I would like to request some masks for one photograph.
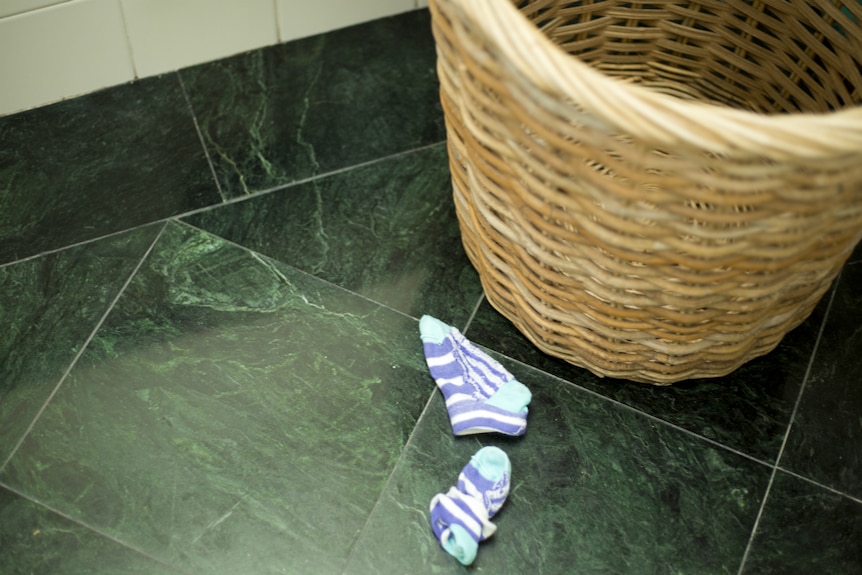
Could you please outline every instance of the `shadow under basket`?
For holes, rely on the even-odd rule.
[[[464,246],[479,273],[489,302],[543,351],[601,375],[665,385],[689,378],[722,376],[772,349],[813,311],[862,236],[862,4],[858,2],[774,0],[675,2],[584,2],[541,0],[430,0],[454,194]]]

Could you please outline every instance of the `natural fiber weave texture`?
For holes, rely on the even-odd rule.
[[[465,249],[481,277],[488,300],[542,350],[599,374],[664,385],[687,378],[720,376],[769,351],[812,312],[862,235],[862,3],[851,1],[731,0],[630,2],[538,0],[430,0],[455,199]]]

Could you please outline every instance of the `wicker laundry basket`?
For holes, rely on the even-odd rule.
[[[626,2],[541,0],[430,0],[455,199],[465,249],[481,277],[488,301],[542,350],[599,374],[664,385],[687,378],[720,376],[769,351],[812,312],[862,235],[862,5],[856,1],[728,0]]]

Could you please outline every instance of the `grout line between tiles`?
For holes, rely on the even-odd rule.
[[[844,273],[839,273],[833,284],[825,313],[813,347],[799,391],[775,462],[772,466],[772,471],[746,547],[741,560],[737,575],[743,574],[755,538],[781,461],[803,396],[805,391],[826,325],[829,319],[837,288]]]
[[[141,229],[158,224],[163,224],[171,218],[164,218],[157,220],[144,223],[120,230],[89,239],[65,245],[61,247],[47,250],[19,259],[0,264],[0,269],[18,264],[27,262],[45,256],[62,252],[71,249],[122,235],[132,231]]]
[[[175,73],[189,112],[192,118],[193,124],[207,161],[211,175],[215,184],[217,191],[223,202],[227,200],[224,194],[202,132],[189,96],[181,75],[179,71],[173,73]]]
[[[11,461],[57,393],[101,327],[108,316],[113,310],[117,302],[122,295],[152,251],[164,232],[167,224],[163,224],[162,228],[138,262],[111,302],[79,349],[53,389],[36,414],[6,459],[0,466],[0,476]]]
[[[369,167],[377,164],[418,153],[436,147],[445,145],[447,141],[443,140],[418,147],[358,163],[302,178],[289,182],[243,195],[225,199],[223,203],[202,207],[169,217],[164,219],[182,218],[217,209],[224,206],[242,202],[280,191],[344,173],[357,169]]]
[[[480,296],[465,324],[462,333],[466,336],[470,326],[477,313],[482,303],[485,299],[485,295],[483,290]]]
[[[832,487],[820,483],[814,480],[787,469],[779,466],[776,469],[787,475],[788,475],[831,493],[835,495],[843,497],[862,505],[862,498],[846,493]]]
[[[132,41],[129,31],[128,19],[125,8],[125,2],[121,0],[117,3],[119,9],[122,22],[123,37],[126,45],[128,58],[134,80],[140,79],[140,75],[136,59]]]
[[[272,0],[276,37],[279,44],[284,43],[284,35],[282,31],[281,17],[278,0]]]
[[[523,367],[537,371],[565,385],[571,386],[596,398],[610,403],[618,407],[634,413],[656,422],[723,450],[745,458],[771,469],[774,465],[715,440],[699,434],[674,423],[610,397],[567,380],[559,376],[545,371],[516,359],[512,358],[485,346],[480,346],[500,356],[505,357],[507,361],[519,364]]]
[[[391,470],[383,486],[377,499],[369,512],[363,525],[352,542],[348,551],[342,571],[342,575],[345,575],[352,559],[354,555],[357,544],[368,527],[375,512],[381,503],[388,490],[389,486],[402,463],[406,452],[413,442],[416,431],[426,413],[429,409],[437,391],[436,387],[430,395],[417,419],[415,424]]]
[[[182,574],[184,571],[177,567],[127,542],[82,521],[60,510],[40,501],[0,480],[0,489],[4,489],[29,502],[45,510],[77,525],[101,537],[109,540],[123,547],[143,556],[175,571]]]
[[[35,259],[47,255],[61,252],[71,248],[82,246],[152,225],[162,224],[205,212],[218,209],[225,206],[250,200],[257,197],[286,189],[350,171],[354,169],[368,167],[386,161],[426,150],[446,144],[444,140],[393,154],[326,172],[249,194],[227,199],[221,203],[190,210],[177,214],[167,216],[95,237],[80,241],[0,264],[0,269]]]
[[[247,247],[197,227],[187,222],[171,219],[178,225],[185,226],[215,238],[227,244],[250,253],[253,257],[270,261],[283,265],[304,276],[320,282],[329,287],[358,298],[382,308],[408,318],[415,320],[419,319],[407,313],[375,300],[306,271],[296,267],[288,263],[266,255]]]

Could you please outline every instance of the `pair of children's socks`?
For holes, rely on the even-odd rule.
[[[453,432],[457,436],[494,432],[512,436],[525,434],[530,391],[500,364],[465,338],[457,329],[427,315],[420,319],[420,332],[427,364],[431,374],[444,397]],[[478,450],[458,476],[457,485],[433,498],[430,505],[431,526],[442,547],[464,565],[470,565],[476,557],[479,543],[494,534],[496,527],[490,520],[499,510],[508,496],[511,480],[511,464],[505,452],[496,447],[488,446]]]

